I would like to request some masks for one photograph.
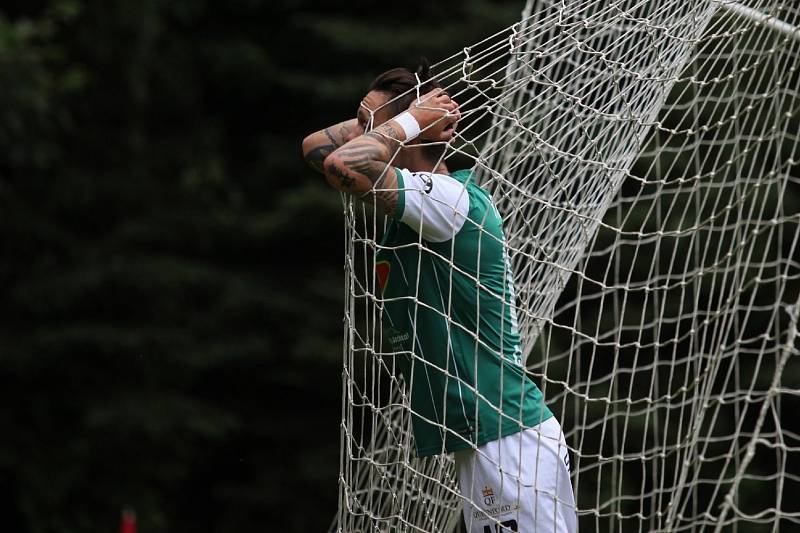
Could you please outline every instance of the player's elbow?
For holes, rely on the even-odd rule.
[[[372,184],[352,166],[348,163],[352,160],[353,154],[345,149],[340,148],[325,157],[323,164],[323,172],[328,183],[333,187],[343,192],[360,196],[371,190]],[[355,164],[363,164],[357,160]]]
[[[338,151],[334,151],[334,152],[326,156],[323,163],[323,169],[326,180],[332,187],[347,192],[351,192],[346,188],[344,186],[347,182],[345,178],[347,175],[347,169]]]
[[[302,144],[302,151],[304,159],[308,161],[311,153],[315,147],[314,138],[314,134],[310,134],[303,139]]]

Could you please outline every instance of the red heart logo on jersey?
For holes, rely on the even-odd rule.
[[[386,285],[389,275],[391,266],[388,261],[383,261],[376,263],[375,269],[377,278],[379,293],[382,295]]]

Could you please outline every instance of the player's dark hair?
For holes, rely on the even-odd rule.
[[[393,117],[407,110],[418,94],[423,95],[432,90],[441,86],[432,75],[429,62],[424,56],[420,61],[415,73],[406,68],[402,67],[391,69],[381,74],[375,78],[369,87],[369,91],[376,91],[385,92],[391,94],[391,100],[386,104]],[[438,162],[446,149],[446,145],[434,145],[421,148],[427,159]],[[418,91],[416,90],[418,77],[421,84]]]

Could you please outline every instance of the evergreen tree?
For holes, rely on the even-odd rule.
[[[55,0],[8,5],[0,15],[0,317],[0,428],[0,506],[4,530],[23,532],[106,532],[114,528],[124,504],[136,509],[142,531],[319,531],[329,523],[336,509],[340,404],[343,234],[340,197],[302,163],[299,144],[306,133],[350,116],[372,77],[398,64],[412,67],[421,55],[438,60],[516,20],[521,4],[483,1],[409,4],[356,2],[322,8],[301,2],[168,0]]]

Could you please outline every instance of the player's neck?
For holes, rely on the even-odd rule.
[[[451,175],[444,161],[431,162],[422,157],[418,157],[416,158],[412,158],[406,161],[406,168],[413,172],[429,172],[437,174]]]

